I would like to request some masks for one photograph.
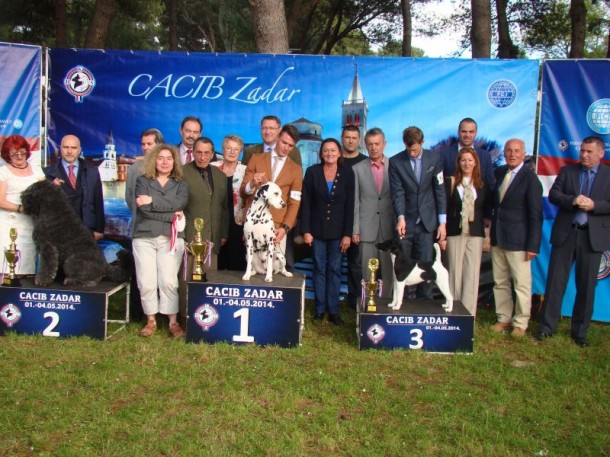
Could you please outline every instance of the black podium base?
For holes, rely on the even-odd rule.
[[[442,307],[443,300],[412,300],[403,304],[400,310],[395,311],[387,307],[391,300],[376,298],[377,310],[373,312],[362,311],[358,313],[358,319],[357,330],[360,349],[417,349],[425,351],[444,353],[473,353],[474,318],[459,301],[454,302],[453,309],[449,314]]]
[[[304,318],[304,302],[305,276],[297,273],[291,279],[276,274],[272,283],[264,282],[264,275],[255,275],[248,281],[241,280],[243,272],[223,271],[209,271],[207,283],[197,282],[188,282],[188,316],[186,341],[191,342],[226,342],[236,344],[254,343],[261,345],[276,345],[284,347],[298,346],[301,340]]]

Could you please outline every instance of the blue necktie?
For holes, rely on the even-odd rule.
[[[581,184],[580,190],[580,194],[588,197],[590,196],[591,178],[591,170],[584,170],[584,177]],[[578,210],[573,220],[574,223],[580,225],[586,225],[588,222],[588,214],[584,211]]]

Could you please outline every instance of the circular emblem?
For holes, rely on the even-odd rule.
[[[11,327],[19,321],[21,317],[21,313],[18,307],[13,304],[9,303],[9,304],[3,306],[0,310],[0,319],[9,327]]]
[[[16,129],[21,129],[23,126],[23,121],[21,119],[17,119],[13,121],[13,127]]]
[[[515,101],[517,94],[517,88],[513,83],[507,80],[498,80],[492,84],[488,90],[488,99],[491,105],[497,108],[505,108],[511,105]]]
[[[384,328],[377,324],[372,325],[367,331],[367,337],[374,343],[372,344],[377,344],[384,338],[386,334]]]
[[[68,71],[64,80],[64,86],[69,93],[75,97],[76,102],[82,103],[84,97],[88,96],[94,89],[96,82],[92,73],[86,68],[81,66],[77,66]]]
[[[608,251],[604,251],[601,258],[598,275],[596,278],[601,279],[605,278],[610,275],[610,252]]]
[[[592,103],[588,109],[586,117],[587,123],[592,130],[599,134],[610,134],[610,99],[604,99],[600,99]]]
[[[194,316],[196,323],[201,326],[204,331],[208,331],[210,327],[211,327],[217,323],[219,315],[216,309],[212,306],[208,304],[204,304],[196,309]]]
[[[558,142],[558,147],[561,151],[565,151],[568,149],[569,145],[568,141],[564,139],[563,139]]]

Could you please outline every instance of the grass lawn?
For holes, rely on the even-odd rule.
[[[437,355],[414,351],[357,351],[354,314],[343,312],[347,324],[341,328],[313,321],[309,302],[301,348],[289,348],[196,344],[172,340],[161,330],[147,340],[138,336],[139,325],[131,325],[106,342],[82,338],[59,340],[46,337],[8,335],[0,339],[1,406],[0,419],[0,456],[58,455],[63,456],[218,456],[241,455],[291,456],[307,455],[394,456],[610,456],[610,325],[594,324],[589,333],[591,347],[581,349],[569,340],[568,320],[562,321],[560,334],[542,343],[493,334],[488,327],[495,321],[493,312],[480,309],[475,330],[475,351],[473,355]]]

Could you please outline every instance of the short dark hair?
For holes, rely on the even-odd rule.
[[[286,133],[287,134],[294,140],[295,144],[299,141],[299,134],[297,129],[293,125],[287,124],[280,129],[279,135],[282,135],[282,133]]]
[[[342,128],[342,137],[345,132],[356,132],[360,135],[360,128],[354,125],[347,125]]]
[[[377,127],[375,127],[368,130],[365,135],[365,139],[368,137],[372,136],[381,135],[385,138],[385,135],[382,129]]]
[[[342,147],[340,143],[337,139],[333,138],[328,138],[324,140],[323,140],[320,146],[319,153],[319,158],[321,163],[324,164],[325,162],[322,153],[323,148],[325,144],[330,143],[334,143],[337,147],[340,155],[338,159],[338,165],[342,166],[344,163],[344,159],[342,155],[341,156]]]
[[[463,123],[471,123],[475,124],[475,126],[478,130],[478,125],[476,121],[473,118],[469,117],[465,117],[467,118],[463,118],[459,123],[458,127],[458,131],[460,130]]]
[[[276,122],[277,122],[278,125],[281,126],[281,121],[279,117],[274,115],[265,115],[261,120],[261,124],[262,126],[262,122],[266,120],[272,120]]]
[[[215,147],[213,142],[210,138],[202,136],[196,139],[193,145],[193,149],[195,149],[197,144],[198,143],[209,144],[212,146],[212,150],[213,152],[215,151]]]
[[[423,131],[419,128],[415,126],[410,126],[403,130],[403,134],[402,136],[404,144],[408,147],[412,146],[416,143],[421,144],[424,139],[424,135]]]
[[[198,123],[200,127],[200,132],[203,132],[203,126],[202,122],[198,117],[194,116],[186,116],[182,121],[181,125],[181,129],[184,127],[185,123],[190,121]]]
[[[605,146],[604,142],[600,137],[596,136],[588,136],[582,140],[582,143],[590,144],[593,143],[597,144],[598,149],[605,151]]]
[[[141,134],[141,137],[154,135],[156,144],[160,144],[164,142],[164,138],[163,135],[160,130],[159,130],[155,128],[145,129]]]

